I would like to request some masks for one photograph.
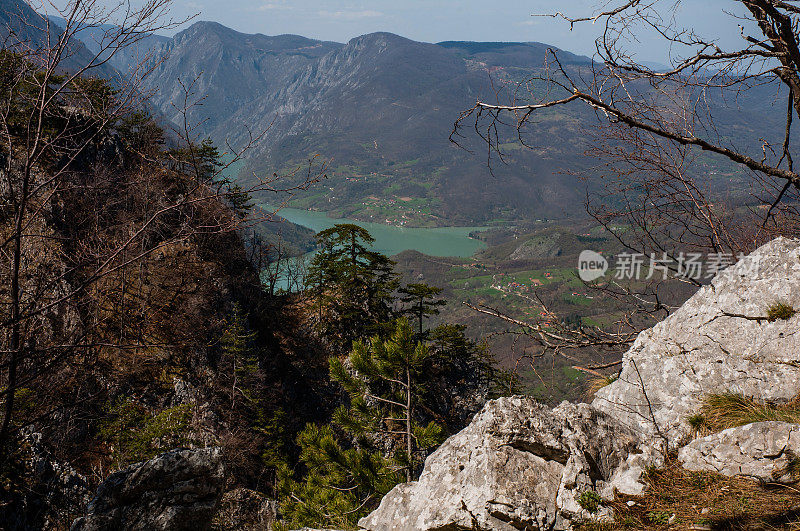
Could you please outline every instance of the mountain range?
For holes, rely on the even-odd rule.
[[[565,219],[579,216],[588,185],[575,175],[593,170],[598,164],[584,154],[597,117],[580,107],[562,107],[538,114],[536,122],[527,129],[527,141],[534,149],[520,149],[509,133],[504,161],[487,166],[487,150],[473,130],[466,134],[461,148],[448,140],[455,120],[479,98],[505,101],[518,84],[543,70],[548,48],[555,51],[565,68],[588,68],[590,59],[537,42],[417,42],[389,33],[372,33],[341,44],[293,35],[243,34],[214,22],[198,22],[170,38],[152,35],[111,59],[111,64],[123,73],[134,66],[149,50],[160,60],[144,84],[152,105],[169,122],[182,126],[183,87],[191,86],[193,104],[186,114],[199,139],[208,136],[220,146],[242,147],[252,135],[268,128],[267,134],[249,152],[238,178],[246,183],[259,175],[290,174],[311,160],[325,161],[327,180],[289,197],[256,197],[263,202],[288,201],[291,206],[328,211],[338,217],[425,226],[477,225],[499,220]],[[713,101],[717,133],[731,144],[760,146],[765,124],[780,138],[782,109],[770,87],[757,87],[733,101]],[[103,27],[79,35],[89,50],[96,49]],[[731,168],[712,160],[709,167],[721,174]],[[0,0],[0,8],[21,0]]]
[[[31,58],[44,51],[49,43],[57,43],[63,31],[59,26],[37,12],[26,2],[22,0],[0,0],[0,47],[22,47]],[[76,70],[90,63],[95,55],[87,48],[82,40],[73,40],[66,45],[59,65],[62,70]],[[119,72],[107,64],[100,64],[91,70],[92,75],[108,78],[114,78]]]
[[[154,105],[172,121],[183,120],[175,104],[183,98],[181,86],[194,82],[195,98],[203,97],[202,104],[189,110],[189,119],[200,126],[198,131],[223,145],[243,146],[250,133],[270,126],[269,134],[248,155],[248,162],[239,177],[246,181],[255,174],[289,173],[315,155],[328,162],[328,180],[291,199],[295,206],[331,211],[343,217],[410,222],[421,225],[471,224],[518,217],[565,217],[564,205],[572,205],[584,195],[576,178],[562,172],[582,163],[581,129],[587,125],[579,113],[567,110],[551,113],[536,126],[536,134],[547,139],[543,148],[533,152],[513,151],[508,166],[487,167],[484,146],[468,141],[472,154],[448,141],[455,119],[478,98],[492,96],[492,78],[521,79],[542,66],[548,45],[537,43],[481,43],[467,42],[421,43],[388,33],[368,34],[342,44],[289,35],[270,36],[241,34],[214,22],[198,22],[168,41],[156,41],[157,55],[167,56],[147,81]],[[559,51],[565,64],[586,64],[589,59]]]

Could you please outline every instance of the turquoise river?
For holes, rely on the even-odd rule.
[[[372,250],[391,256],[406,250],[415,250],[431,256],[442,257],[468,257],[485,247],[485,243],[469,236],[471,232],[485,230],[485,227],[410,228],[370,222],[364,222],[348,219],[332,219],[324,212],[285,207],[278,210],[278,215],[294,223],[318,232],[329,228],[338,223],[352,223],[367,229],[375,240]],[[244,165],[244,161],[238,161],[221,171],[224,176],[234,180]],[[275,210],[271,205],[263,204],[263,208],[268,211]]]
[[[468,257],[484,247],[486,243],[468,236],[472,232],[486,229],[483,227],[411,228],[371,222],[365,222],[348,219],[336,219],[328,217],[326,213],[286,207],[278,210],[278,215],[294,223],[318,232],[340,223],[352,223],[367,229],[375,240],[372,250],[391,256],[406,250],[415,250],[431,256],[444,257]],[[271,209],[266,204],[264,209]]]

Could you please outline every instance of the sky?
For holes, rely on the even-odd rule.
[[[389,31],[418,41],[437,42],[448,40],[496,41],[536,41],[550,44],[575,53],[591,56],[594,52],[594,42],[601,29],[601,24],[583,23],[570,30],[568,23],[558,19],[531,15],[561,11],[570,16],[583,16],[595,14],[599,6],[619,5],[622,0],[174,0],[170,15],[181,18],[197,15],[192,21],[205,20],[215,21],[241,32],[272,35],[290,33],[318,39],[346,42],[353,37],[377,31]],[[676,19],[682,27],[691,27],[705,37],[712,38],[724,45],[739,46],[741,42],[739,20],[724,12],[739,5],[731,0],[658,0],[663,5],[664,16],[670,16],[669,7],[678,4]],[[639,39],[629,46],[639,54],[639,60],[666,63],[670,52],[663,40],[640,33]],[[110,5],[118,4],[119,0],[99,0]]]

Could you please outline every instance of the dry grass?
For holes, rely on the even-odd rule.
[[[696,433],[718,432],[728,428],[764,421],[782,421],[796,423],[800,423],[800,403],[796,400],[781,404],[776,404],[760,401],[734,393],[723,393],[721,394],[711,394],[705,397],[699,413],[688,417],[687,421]]]
[[[585,393],[585,398],[588,400],[592,400],[597,392],[604,387],[609,385],[618,379],[618,376],[616,375],[601,376],[590,378],[587,383],[587,387]]]
[[[598,524],[594,523],[578,526],[582,530],[645,529],[674,530],[701,529],[720,530],[800,530],[800,490],[789,487],[766,488],[751,480],[742,478],[729,478],[711,473],[687,471],[679,466],[673,456],[663,469],[648,470],[645,479],[648,487],[643,496],[619,496],[610,505],[614,508],[615,519],[613,523]]]

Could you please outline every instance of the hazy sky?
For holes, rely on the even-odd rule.
[[[540,41],[580,54],[591,55],[594,51],[594,43],[600,24],[583,23],[570,32],[567,22],[551,18],[531,17],[535,13],[550,13],[557,11],[583,16],[595,13],[597,6],[620,4],[621,0],[453,0],[174,0],[172,14],[178,18],[200,13],[194,20],[213,20],[242,32],[269,34],[293,33],[315,38],[343,42],[363,34],[378,31],[390,31],[419,41],[436,42],[446,40],[513,41]],[[713,37],[723,44],[738,45],[741,39],[736,19],[724,12],[739,5],[731,0],[684,0],[679,2],[678,21],[683,27],[692,27],[702,35]],[[641,41],[632,44],[644,60],[666,62],[669,53],[663,41],[644,36]],[[666,9],[675,4],[675,0],[660,0]],[[114,5],[119,0],[102,0]]]

